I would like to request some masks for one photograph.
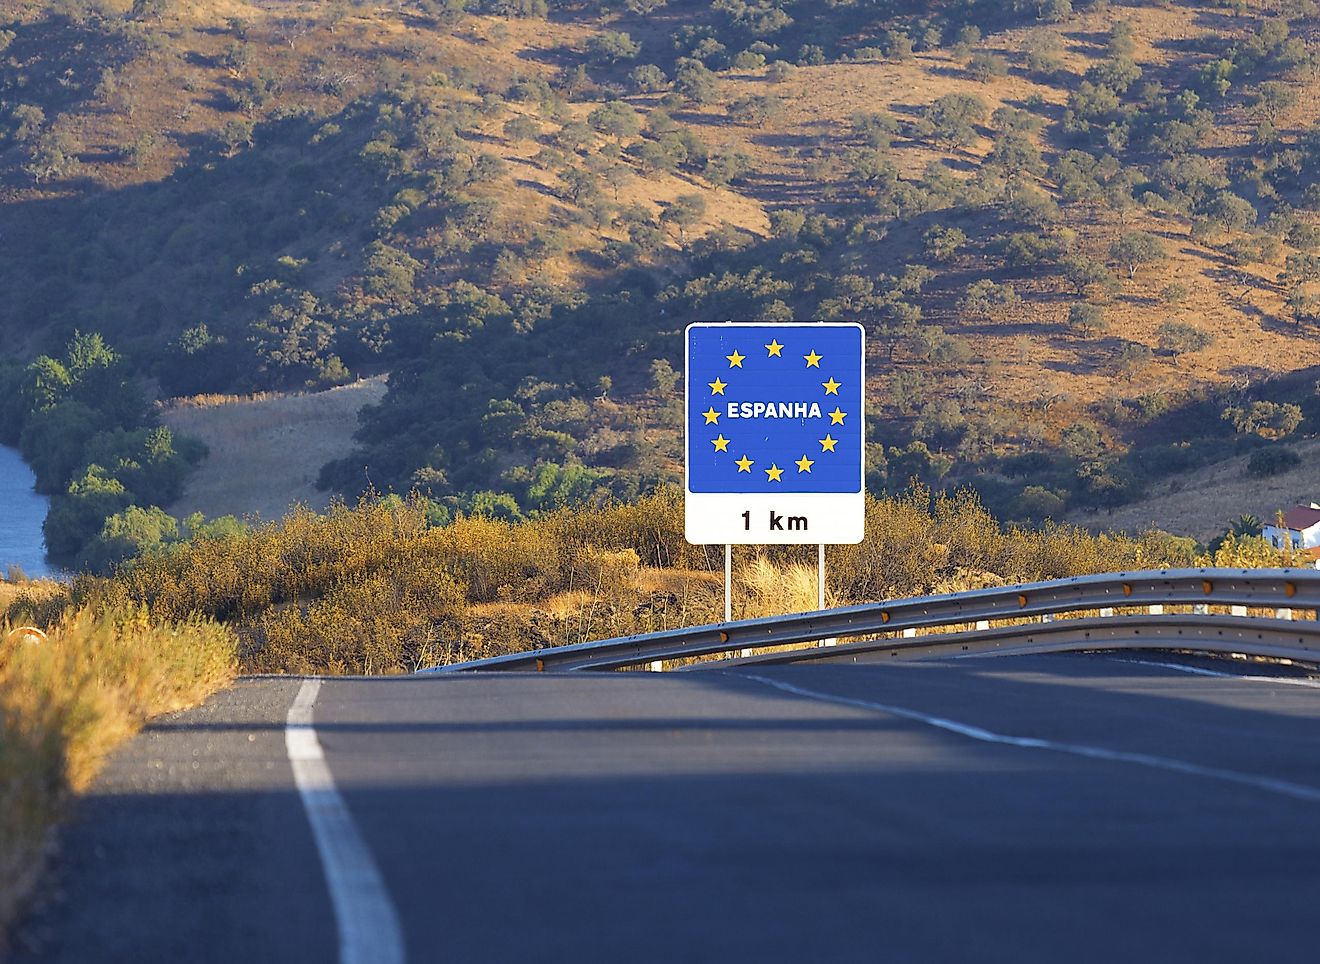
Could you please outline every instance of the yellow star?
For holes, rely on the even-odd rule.
[[[770,357],[782,357],[781,351],[784,346],[775,340],[764,346],[767,350]]]
[[[815,367],[819,368],[819,363],[823,356],[818,355],[813,349],[811,353],[805,356],[803,356],[807,363],[807,367]]]
[[[805,454],[802,458],[795,463],[798,467],[799,473],[805,472],[810,473],[814,460],[809,460]]]
[[[829,413],[831,418],[831,424],[843,424],[847,413],[843,413],[836,405],[836,408],[833,412]]]
[[[731,368],[736,367],[742,368],[742,363],[746,356],[740,355],[736,349],[731,355],[725,356],[728,360]]]
[[[831,435],[829,433],[824,439],[818,440],[822,447],[822,452],[834,452],[838,440],[833,439]]]
[[[705,424],[718,424],[719,413],[711,406],[706,412],[702,413],[706,420]]]
[[[727,383],[725,383],[717,377],[716,380],[708,384],[713,394],[724,395],[724,390],[727,386]]]
[[[738,466],[738,472],[746,472],[750,473],[750,468],[755,463],[744,455],[734,463]]]
[[[711,440],[716,452],[726,452],[728,451],[727,447],[729,443],[729,440],[725,439],[721,433],[716,439]]]
[[[822,383],[823,386],[827,395],[838,395],[838,388],[841,387],[841,383],[836,382],[831,376],[831,379],[825,383]]]
[[[778,468],[776,464],[772,464],[772,468],[764,470],[768,476],[768,481],[775,482],[781,481],[783,470]]]

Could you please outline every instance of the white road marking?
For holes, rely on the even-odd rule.
[[[406,959],[398,915],[373,858],[362,838],[343,799],[336,788],[313,726],[313,708],[322,680],[311,678],[304,680],[288,712],[286,726],[286,746],[293,773],[321,859],[337,922],[340,964],[402,964]]]
[[[1146,660],[1124,659],[1118,661],[1132,664],[1170,669],[1189,674],[1254,682],[1289,685],[1320,689],[1320,680],[1305,678],[1296,678],[1257,676],[1211,670],[1205,668],[1186,665]]]
[[[898,706],[810,690],[777,680],[752,674],[733,674],[800,696],[893,715],[983,742],[1029,749],[1037,749],[1100,760],[1125,763],[1243,785],[1310,802],[1320,802],[1320,788],[1267,777],[1210,767],[1176,759],[1081,744],[1062,743],[1034,737],[1024,737],[1001,734],[973,725],[958,722]]]

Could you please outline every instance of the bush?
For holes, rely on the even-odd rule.
[[[981,52],[972,56],[967,65],[967,72],[972,78],[984,83],[1008,75],[1008,63],[1001,55],[985,52]]]
[[[1250,457],[1247,464],[1248,474],[1254,477],[1266,477],[1280,474],[1298,466],[1302,463],[1301,456],[1293,449],[1282,446],[1271,446],[1256,450]]]
[[[1069,309],[1068,316],[1068,322],[1070,326],[1080,331],[1088,333],[1096,333],[1105,331],[1108,327],[1102,306],[1082,302],[1072,304]]]

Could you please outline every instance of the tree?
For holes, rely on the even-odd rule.
[[[1061,69],[1064,63],[1062,57],[1063,47],[1062,38],[1052,30],[1037,30],[1030,35],[1025,44],[1026,68],[1034,74],[1051,74]]]
[[[676,91],[685,98],[695,104],[702,105],[715,101],[719,95],[719,83],[715,74],[701,62],[692,58],[682,58],[678,62],[674,86]]]
[[[1110,35],[1107,45],[1107,56],[1114,59],[1123,58],[1131,58],[1135,50],[1133,30],[1131,22],[1125,20],[1116,22],[1111,29]]]
[[[601,64],[612,64],[625,60],[631,60],[636,58],[642,47],[625,32],[605,30],[592,35],[586,45],[586,54],[591,61]]]
[[[1278,403],[1258,399],[1247,406],[1231,406],[1224,409],[1221,418],[1231,423],[1237,432],[1244,434],[1254,434],[1267,439],[1276,439],[1289,435],[1300,426],[1303,416],[1300,406],[1290,403]]]
[[[39,136],[32,148],[24,168],[36,183],[40,184],[69,175],[77,168],[76,148],[71,138],[65,133],[53,130],[48,130]]]
[[[600,190],[596,176],[590,172],[574,167],[570,167],[560,172],[559,177],[564,182],[568,198],[577,204],[583,204],[592,199],[599,196]]]
[[[1214,338],[1212,334],[1196,326],[1183,322],[1169,321],[1161,324],[1157,330],[1158,342],[1161,349],[1168,351],[1177,358],[1183,354],[1199,351],[1213,344]]]
[[[777,95],[749,95],[733,101],[728,108],[730,118],[740,123],[759,126],[777,118],[783,113],[783,103]]]
[[[926,107],[923,117],[929,126],[930,135],[937,141],[952,147],[966,147],[977,139],[976,126],[986,120],[988,109],[983,99],[974,95],[956,94],[946,94]]]
[[[12,139],[18,143],[23,144],[35,141],[44,130],[46,118],[44,112],[40,107],[30,104],[17,104],[10,112],[9,128]]]
[[[1070,306],[1068,316],[1068,322],[1070,326],[1080,331],[1088,333],[1097,333],[1106,330],[1108,326],[1101,306],[1079,301]]]
[[[1256,96],[1256,102],[1268,122],[1273,125],[1279,121],[1281,115],[1297,103],[1297,93],[1292,85],[1279,81],[1266,81],[1259,86]]]
[[[1247,467],[1248,474],[1254,477],[1267,477],[1283,473],[1302,464],[1301,456],[1293,449],[1281,445],[1257,449],[1248,460]]]
[[[927,231],[923,237],[925,244],[925,252],[933,260],[939,262],[948,262],[954,259],[967,240],[966,234],[959,228],[940,225],[935,225]]]
[[[699,222],[705,211],[707,205],[703,196],[696,194],[678,196],[664,211],[660,217],[661,224],[673,224],[678,228],[680,236],[680,243],[687,244],[686,231]]]
[[[651,93],[663,90],[668,86],[668,78],[658,65],[646,64],[634,68],[628,76],[638,93]]]
[[[1125,375],[1129,384],[1133,382],[1134,377],[1147,367],[1153,359],[1153,353],[1147,345],[1127,341],[1116,353],[1114,357],[1115,368],[1120,373]]]
[[[623,101],[616,100],[605,103],[588,114],[588,123],[597,130],[610,136],[621,138],[636,135],[640,129],[640,122],[636,110]]]
[[[1168,256],[1162,241],[1152,234],[1141,231],[1131,231],[1125,233],[1111,244],[1109,251],[1110,256],[1127,270],[1129,279],[1133,279],[1140,267],[1161,262]]]
[[[168,0],[133,0],[130,12],[131,19],[138,20],[152,19],[159,23],[163,23],[164,14],[168,11]]]
[[[1242,231],[1255,224],[1258,216],[1255,207],[1247,200],[1229,191],[1225,190],[1217,193],[1206,206],[1205,215],[1226,231]]]
[[[1116,283],[1109,268],[1099,261],[1079,255],[1072,255],[1065,258],[1061,263],[1064,275],[1072,286],[1079,297],[1084,297],[1095,288],[1106,294],[1112,292]]]
[[[969,75],[974,79],[984,83],[1000,77],[1006,76],[1008,72],[1008,63],[1002,56],[987,52],[979,52],[971,57],[966,68]]]

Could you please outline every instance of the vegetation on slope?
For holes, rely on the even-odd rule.
[[[74,330],[100,331],[168,394],[334,384],[359,373],[392,370],[390,394],[362,425],[360,453],[327,467],[323,483],[351,496],[370,485],[422,493],[450,510],[519,518],[586,499],[630,498],[678,475],[675,377],[682,324],[697,318],[860,319],[871,334],[872,490],[971,481],[996,512],[1029,521],[1130,500],[1152,479],[1202,463],[1229,447],[1311,432],[1312,388],[1272,377],[1320,363],[1313,341],[1317,268],[1316,18],[1311,0],[1246,3],[972,2],[811,5],[801,2],[459,2],[201,5],[33,0],[18,6],[0,62],[6,133],[0,152],[8,245],[0,276],[17,296],[0,307],[0,339],[22,351],[56,353]]]
[[[446,521],[442,506],[417,498],[373,498],[322,515],[305,510],[255,528],[210,534],[145,555],[125,566],[112,580],[82,579],[71,592],[83,604],[142,605],[158,620],[177,620],[199,615],[223,621],[239,632],[241,665],[248,672],[390,673],[531,648],[712,622],[722,618],[722,554],[684,541],[680,493],[667,489],[632,503],[559,510],[520,524],[476,515]],[[921,489],[901,497],[868,501],[866,543],[829,548],[832,599],[845,603],[1136,567],[1191,564],[1195,543],[1156,532],[1140,538],[1097,536],[1069,527],[1026,529],[999,525],[970,493],[933,496]],[[758,570],[788,571],[815,556],[794,546],[738,553],[739,600],[767,596],[754,588]],[[762,602],[784,612],[792,600]],[[737,602],[739,615],[765,614]]]

